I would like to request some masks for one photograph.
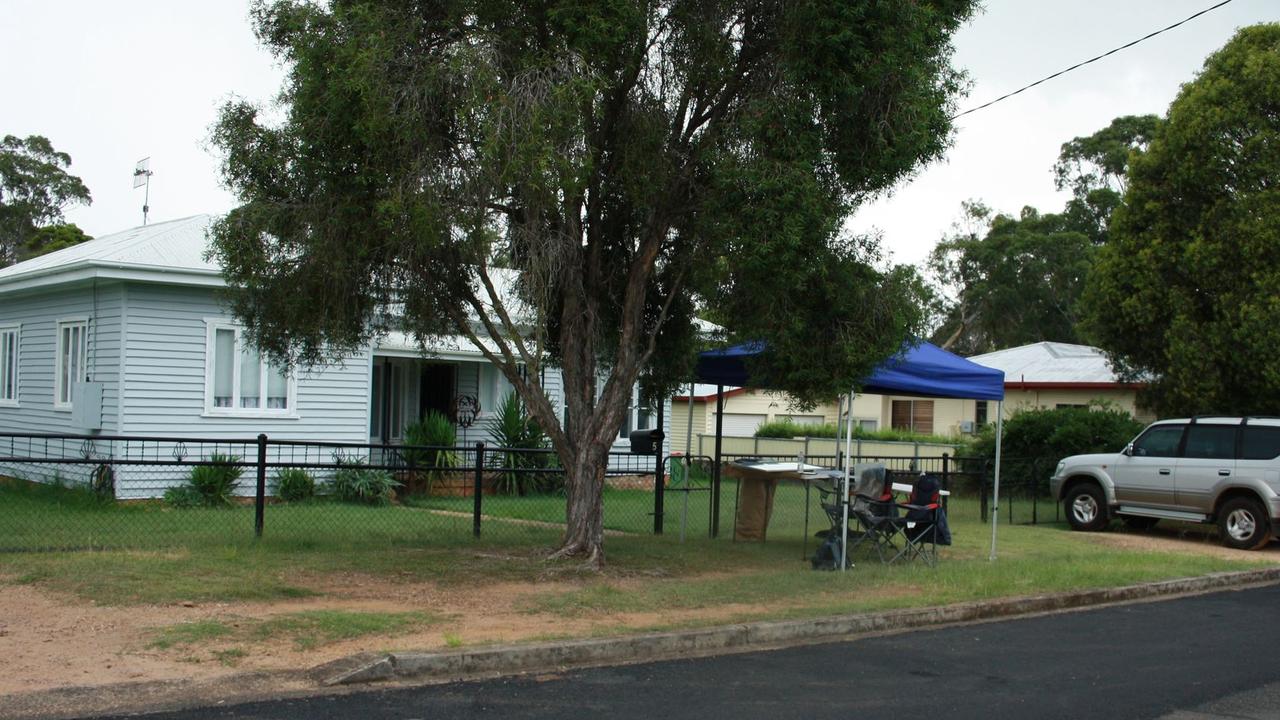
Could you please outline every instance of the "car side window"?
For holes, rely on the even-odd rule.
[[[1150,428],[1135,441],[1133,455],[1139,457],[1175,457],[1177,453],[1184,427],[1183,425],[1163,425]]]
[[[1257,460],[1269,460],[1280,456],[1280,427],[1245,426],[1242,433],[1240,459]]]
[[[1198,424],[1188,427],[1185,446],[1183,452],[1183,457],[1192,458],[1231,459],[1235,458],[1235,444],[1237,425],[1208,425]]]

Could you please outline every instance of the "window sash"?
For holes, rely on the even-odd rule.
[[[18,328],[13,328],[0,329],[0,402],[16,403],[18,399]]]
[[[84,377],[86,361],[86,339],[87,320],[61,321],[57,325],[57,359],[54,406],[61,409],[70,408],[74,402],[74,385]]]
[[[209,364],[207,383],[207,408],[215,412],[243,412],[253,414],[285,414],[292,410],[294,391],[294,381],[284,370],[262,358],[260,352],[248,345],[240,328],[228,325],[212,324],[206,352]]]
[[[933,400],[916,400],[912,401],[900,400],[893,400],[891,408],[891,424],[894,429],[902,429],[921,434],[930,434],[933,430]]]

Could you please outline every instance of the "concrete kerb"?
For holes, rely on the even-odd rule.
[[[798,620],[753,622],[697,630],[650,633],[628,636],[429,652],[400,652],[374,656],[362,655],[319,666],[311,671],[311,677],[328,687],[383,681],[409,680],[450,681],[487,676],[701,656],[852,639],[859,636],[976,621],[985,621],[1110,604],[1216,591],[1280,582],[1280,567],[1251,571],[1216,573],[1203,576],[1109,588],[964,603],[952,605]]]

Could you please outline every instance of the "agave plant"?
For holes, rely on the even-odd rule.
[[[441,469],[458,467],[459,461],[458,456],[452,449],[456,443],[456,431],[448,417],[436,410],[430,410],[420,420],[407,425],[404,431],[404,457],[411,467],[428,467],[435,468],[426,472],[427,485],[425,490],[429,495],[431,485],[445,471]]]
[[[549,454],[543,452],[548,446],[547,436],[540,426],[528,415],[522,401],[515,392],[511,392],[500,403],[493,416],[484,422],[486,430],[497,445],[508,450],[502,453],[503,469],[497,484],[497,492],[524,495],[531,489],[548,490],[539,473],[527,472],[531,469],[546,467],[550,458]]]

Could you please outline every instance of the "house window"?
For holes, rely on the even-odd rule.
[[[66,320],[57,323],[57,357],[55,381],[54,408],[59,409],[70,409],[73,404],[75,383],[85,379],[87,320]]]
[[[15,325],[0,327],[0,405],[9,405],[16,406],[18,402],[18,357],[19,327]]]
[[[988,417],[988,401],[976,401],[975,406],[975,426],[979,428],[983,427],[989,422]]]
[[[652,408],[640,404],[638,387],[634,387],[624,414],[623,422],[618,435],[619,439],[628,440],[632,430],[647,429],[652,426],[653,418]]]
[[[859,429],[866,432],[875,432],[878,428],[878,421],[874,419],[858,419],[857,421]]]
[[[891,422],[894,429],[900,429],[921,434],[931,434],[933,430],[933,400],[918,400],[902,401],[894,400],[892,404]]]
[[[1057,403],[1054,408],[1058,410],[1065,409],[1088,409],[1088,404]]]
[[[207,368],[206,411],[219,414],[251,414],[255,415],[288,414],[293,410],[294,382],[283,368],[263,358],[256,348],[249,345],[242,329],[234,325],[210,322],[207,346]]]

